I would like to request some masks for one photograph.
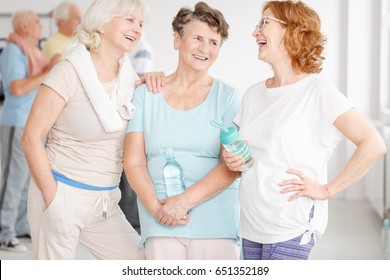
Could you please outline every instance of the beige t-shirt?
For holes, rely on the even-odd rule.
[[[124,140],[126,128],[128,121],[123,119],[123,130],[119,132],[107,133],[105,132],[97,115],[91,104],[87,95],[75,70],[69,61],[62,61],[54,67],[43,83],[51,88],[64,98],[66,104],[62,112],[49,133],[46,148],[50,164],[53,170],[73,180],[87,184],[104,187],[118,185],[122,169],[122,164]],[[114,83],[102,84],[110,96]]]

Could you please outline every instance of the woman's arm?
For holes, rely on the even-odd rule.
[[[289,170],[288,173],[297,175],[300,178],[296,180],[287,180],[281,183],[280,186],[293,185],[283,189],[282,193],[299,190],[289,199],[292,200],[300,196],[307,196],[316,199],[327,199],[344,190],[363,177],[373,165],[375,161],[386,153],[386,147],[382,138],[374,127],[355,109],[351,109],[338,117],[333,124],[344,135],[355,144],[357,148],[341,171],[332,181],[325,185],[321,185],[307,177],[297,170]]]
[[[48,133],[61,113],[66,103],[64,99],[52,89],[46,85],[42,84],[36,96],[27,121],[22,139],[22,145],[28,166],[31,174],[34,180],[42,192],[46,207],[50,204],[56,193],[57,189],[57,184],[52,175],[47,155],[44,147],[47,136]]]
[[[45,78],[49,72],[45,71],[40,74],[32,77],[31,77],[15,80],[10,84],[10,92],[15,96],[22,96],[27,94],[38,87],[44,78]]]
[[[159,221],[160,217],[159,215],[162,205],[158,201],[154,188],[154,186],[147,168],[147,162],[144,141],[144,133],[140,132],[131,132],[126,134],[123,163],[126,176],[129,184],[149,212]]]
[[[189,210],[194,207],[214,197],[223,191],[227,187],[231,185],[240,175],[240,172],[229,171],[222,157],[220,159],[220,164],[211,170],[207,175],[191,186],[183,193],[175,196],[170,197],[163,201],[164,205],[163,210],[164,217],[159,222],[166,225],[174,225],[177,221],[174,219],[183,219]],[[223,148],[221,146],[221,154]]]
[[[41,73],[37,75],[32,77],[28,77],[23,79],[19,79],[14,81],[10,84],[10,93],[16,96],[21,96],[31,92],[33,90],[40,85],[43,80],[54,66],[56,64],[61,61],[61,55],[57,54],[52,57],[49,63],[45,69]]]

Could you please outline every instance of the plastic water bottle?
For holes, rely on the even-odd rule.
[[[185,191],[186,187],[185,186],[183,175],[183,171],[182,168],[175,158],[174,153],[172,148],[167,148],[166,151],[166,158],[167,162],[163,170],[163,174],[166,188],[166,192],[168,197],[179,194]]]
[[[384,221],[384,224],[382,230],[382,247],[383,255],[385,259],[390,260],[390,219],[388,218],[387,217]]]
[[[252,167],[254,163],[254,159],[251,155],[251,151],[245,141],[239,139],[239,135],[238,131],[236,127],[232,127],[226,128],[221,124],[213,120],[209,123],[213,126],[221,129],[220,140],[227,152],[232,152],[237,155],[241,155],[245,162],[242,170],[240,171],[245,171]]]

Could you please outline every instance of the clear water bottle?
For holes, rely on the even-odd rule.
[[[387,217],[384,221],[384,224],[382,230],[382,248],[384,259],[390,260],[390,219],[388,218]]]
[[[254,165],[254,160],[252,156],[251,157],[251,152],[248,146],[245,141],[239,139],[239,135],[238,131],[236,127],[232,127],[226,128],[221,124],[213,120],[209,123],[216,127],[221,128],[220,140],[227,152],[232,152],[237,155],[241,155],[244,160],[244,165],[242,171],[246,171]]]
[[[175,158],[174,153],[172,148],[167,148],[166,151],[166,158],[167,162],[163,170],[163,174],[166,188],[167,195],[168,197],[179,194],[185,191],[186,187],[185,186],[183,175],[183,171],[182,168]]]

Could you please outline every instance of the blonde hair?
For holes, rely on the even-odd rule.
[[[95,0],[87,9],[77,30],[68,50],[71,50],[76,43],[80,43],[85,45],[88,50],[95,50],[100,46],[102,37],[99,30],[106,24],[112,20],[113,18],[126,16],[130,14],[140,14],[146,17],[147,13],[147,8],[142,0]]]
[[[321,73],[323,60],[325,59],[322,55],[326,41],[325,36],[320,32],[321,25],[320,18],[316,12],[301,1],[289,1],[272,1],[266,2],[263,8],[263,12],[268,9],[273,13],[275,17],[285,22],[286,32],[284,38],[284,45],[288,53],[292,60],[292,66],[295,71],[302,73]]]

